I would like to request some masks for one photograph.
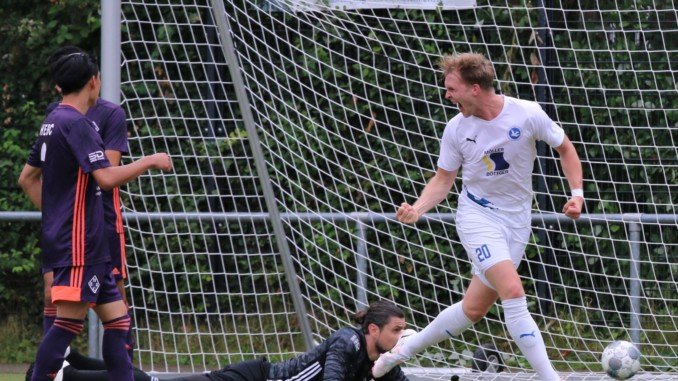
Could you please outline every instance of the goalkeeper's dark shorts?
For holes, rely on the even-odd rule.
[[[260,359],[256,360],[250,360],[237,363],[227,366],[220,370],[211,372],[205,375],[209,380],[216,381],[266,381],[270,364],[266,359]]]

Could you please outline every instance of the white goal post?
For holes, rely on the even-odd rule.
[[[289,358],[350,322],[350,315],[374,299],[388,298],[402,307],[412,328],[421,329],[446,307],[460,299],[470,279],[470,265],[456,234],[454,221],[459,182],[444,203],[413,227],[397,222],[393,215],[400,202],[413,202],[435,169],[443,127],[458,111],[446,101],[436,60],[443,54],[472,51],[485,54],[495,65],[498,92],[538,102],[565,130],[583,159],[587,213],[575,224],[559,213],[570,191],[552,150],[540,144],[534,170],[533,232],[520,273],[528,296],[529,308],[543,332],[550,358],[561,373],[600,372],[599,354],[611,340],[634,340],[642,350],[644,371],[678,374],[678,97],[676,91],[678,16],[674,6],[653,0],[580,2],[575,0],[475,1],[475,5],[455,9],[421,6],[416,9],[332,5],[334,1],[286,0],[121,0],[120,7],[121,43],[103,48],[121,56],[119,94],[129,120],[130,159],[166,150],[174,160],[175,173],[145,175],[122,190],[130,278],[128,291],[137,341],[135,363],[144,369],[161,372],[197,372],[264,355],[271,361]],[[481,344],[493,344],[511,373],[532,371],[508,336],[497,304],[484,319],[462,335],[425,351],[407,366],[414,368],[471,368],[473,354]]]

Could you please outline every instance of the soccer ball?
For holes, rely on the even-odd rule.
[[[628,341],[614,341],[607,346],[603,352],[601,360],[603,370],[611,377],[618,380],[624,380],[629,378],[636,374],[640,369],[640,360],[641,354],[637,347]]]

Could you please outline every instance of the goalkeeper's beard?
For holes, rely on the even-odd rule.
[[[378,342],[377,343],[376,341],[375,346],[379,354],[382,354],[387,352],[391,350],[389,349],[384,349],[382,345]]]

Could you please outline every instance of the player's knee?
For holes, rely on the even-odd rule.
[[[464,303],[463,307],[463,311],[466,316],[469,320],[475,324],[483,318],[488,312],[490,307],[487,307],[482,305],[471,303]]]
[[[504,287],[502,290],[498,290],[498,293],[501,300],[507,300],[524,297],[525,295],[524,290],[522,285],[519,281],[517,282],[512,282]]]

